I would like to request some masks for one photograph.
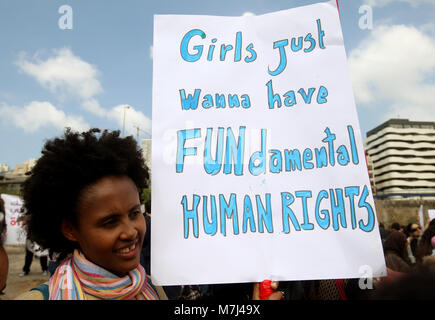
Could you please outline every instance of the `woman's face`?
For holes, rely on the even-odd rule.
[[[65,236],[71,240],[78,242],[79,247],[88,260],[119,276],[123,276],[135,268],[140,262],[140,255],[143,241],[146,230],[144,217],[141,211],[141,206],[137,189],[130,177],[120,176],[109,176],[101,179],[85,188],[79,196],[77,221],[76,227],[70,224],[70,236],[64,232]]]
[[[413,238],[418,238],[422,233],[422,231],[419,225],[417,224],[412,224],[411,229],[411,236],[415,237]]]

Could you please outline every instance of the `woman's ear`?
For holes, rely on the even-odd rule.
[[[61,224],[61,231],[65,238],[66,238],[71,241],[76,242],[78,241],[75,235],[75,229],[71,222],[67,220],[64,219]]]

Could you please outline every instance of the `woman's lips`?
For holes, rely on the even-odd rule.
[[[138,249],[138,245],[139,241],[137,241],[132,244],[126,247],[120,248],[122,249],[115,250],[115,253],[118,255],[128,259],[136,256]]]

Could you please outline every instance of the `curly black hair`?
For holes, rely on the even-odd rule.
[[[42,150],[42,155],[32,170],[30,177],[24,182],[23,193],[24,206],[29,216],[28,225],[29,238],[37,243],[42,247],[59,254],[59,261],[75,249],[76,244],[66,239],[61,232],[61,223],[65,219],[76,226],[77,207],[82,191],[86,187],[107,176],[128,176],[136,185],[140,196],[142,189],[147,187],[149,176],[142,154],[132,136],[121,138],[118,131],[99,130],[95,128],[83,133],[74,132],[67,127],[62,137],[53,139],[46,142]]]

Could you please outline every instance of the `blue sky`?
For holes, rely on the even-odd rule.
[[[257,15],[323,1],[271,0],[162,0],[156,1],[122,0],[82,0],[42,1],[0,0],[0,138],[2,142],[0,150],[0,163],[7,163],[11,168],[31,158],[38,158],[45,140],[61,134],[65,125],[80,129],[95,127],[123,130],[124,104],[133,107],[125,111],[126,117],[125,126],[126,134],[136,135],[139,126],[139,139],[150,137],[145,132],[151,132],[151,118],[153,18],[153,14],[194,14],[238,16],[248,13]],[[408,118],[414,120],[435,121],[435,0],[339,0],[340,12],[344,39],[363,137],[367,131],[392,117]],[[69,5],[73,11],[71,30],[60,30],[58,23],[63,14],[57,11],[63,5]],[[368,14],[362,6],[369,6],[373,19],[373,28],[360,28],[360,20]]]

